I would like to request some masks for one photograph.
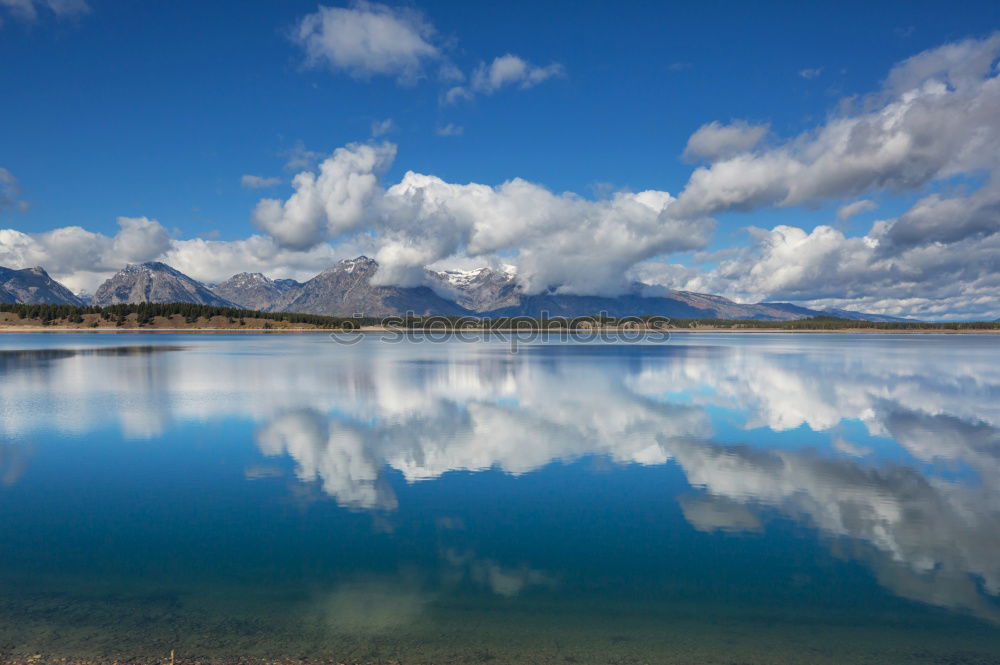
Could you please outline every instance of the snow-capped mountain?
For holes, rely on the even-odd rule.
[[[516,269],[512,266],[504,266],[501,270],[496,270],[486,267],[468,271],[456,270],[438,271],[426,270],[428,281],[432,288],[441,295],[474,312],[484,312],[516,305],[518,301],[518,291],[516,281]]]
[[[463,307],[442,297],[426,286],[416,287],[377,286],[370,283],[379,266],[373,259],[362,256],[354,259],[345,260],[289,292],[288,296],[294,296],[282,307],[282,311],[311,313],[338,316],[352,316],[359,313],[368,316],[388,316],[412,313],[418,315],[438,314],[443,315],[459,315],[469,313]]]

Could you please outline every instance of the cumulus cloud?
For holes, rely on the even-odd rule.
[[[664,283],[688,290],[719,293],[744,301],[790,300],[818,307],[853,305],[855,309],[895,315],[907,315],[930,320],[946,318],[993,319],[1000,310],[1000,299],[995,295],[998,284],[997,258],[1000,254],[1000,235],[994,234],[984,238],[971,237],[952,244],[932,243],[890,253],[882,251],[894,224],[882,221],[874,224],[870,232],[862,237],[849,237],[839,230],[822,224],[811,231],[782,225],[769,230],[750,229],[753,243],[708,272],[699,273],[678,270],[662,279]]]
[[[269,177],[254,175],[243,175],[241,178],[241,186],[248,189],[260,189],[272,187],[282,183],[282,179],[278,177]]]
[[[624,192],[597,202],[515,178],[497,185],[448,182],[434,175],[408,172],[395,185],[380,181],[397,153],[392,143],[351,144],[326,157],[296,144],[287,166],[297,171],[290,198],[260,200],[252,214],[253,223],[267,235],[228,243],[200,240],[172,241],[165,254],[196,278],[216,272],[219,265],[292,276],[351,247],[365,245],[383,266],[376,279],[385,284],[413,285],[423,279],[424,265],[457,259],[518,264],[518,278],[525,291],[610,295],[622,291],[635,276],[672,288],[723,294],[740,301],[779,300],[925,318],[995,318],[999,315],[1000,185],[996,173],[1000,152],[1000,85],[996,63],[1000,45],[1000,34],[948,44],[913,56],[893,68],[878,91],[841,108],[813,130],[785,139],[769,135],[769,126],[740,121],[704,124],[690,137],[683,156],[707,162],[695,169],[677,198],[664,191]],[[850,201],[835,213],[840,221],[874,208],[881,191],[914,193],[917,201],[899,217],[875,221],[864,235],[850,236],[832,226],[750,228],[750,244],[710,258],[708,270],[664,263],[667,253],[699,249],[708,243],[717,213],[774,207],[819,206]],[[78,283],[87,282],[111,263],[101,259],[112,240],[73,226],[41,235],[4,231],[0,255],[22,265],[40,263]],[[560,72],[508,54],[478,68],[469,84],[452,86],[445,98],[485,94],[509,86],[528,87]],[[317,43],[356,20],[369,27],[380,21],[405,24],[431,39],[417,16],[371,4],[356,4],[347,9],[321,9],[308,20]],[[0,198],[8,207],[21,205],[12,175],[0,170]],[[397,76],[414,69],[400,66],[385,70]],[[452,136],[460,129],[449,124],[437,131]],[[209,266],[197,266],[192,257],[204,258]],[[214,262],[211,252],[229,258]]]
[[[659,254],[701,247],[707,242],[713,227],[709,220],[682,220],[671,217],[669,209],[674,200],[667,192],[620,193],[605,201],[590,201],[571,194],[558,194],[518,178],[494,187],[477,184],[457,185],[435,177],[408,172],[400,183],[389,188],[383,200],[387,225],[376,259],[385,267],[379,274],[390,283],[413,281],[420,267],[456,254],[485,257],[516,250],[520,284],[529,294],[555,287],[562,293],[611,294],[627,289],[624,271],[637,261]]]
[[[174,240],[170,249],[158,259],[194,278],[207,283],[220,282],[239,272],[262,272],[273,278],[289,278],[302,281],[308,279],[342,259],[373,253],[372,247],[361,242],[343,242],[334,246],[324,243],[305,251],[300,251],[283,248],[269,236],[253,235],[244,239],[229,241],[201,239]]]
[[[105,260],[124,260],[129,263],[150,261],[166,252],[170,248],[171,242],[170,237],[166,230],[156,221],[145,217],[133,218],[119,217],[118,222],[120,230],[112,239],[110,254]]]
[[[891,71],[882,90],[866,99],[858,112],[838,114],[816,130],[799,135],[770,150],[753,154],[741,153],[695,170],[678,200],[678,212],[709,215],[729,210],[749,210],[766,206],[783,207],[820,202],[831,197],[857,195],[870,190],[912,190],[936,179],[995,167],[1000,146],[1000,116],[995,111],[1000,103],[1000,83],[993,63],[1000,48],[1000,32],[982,40],[969,40],[925,52],[899,64]]]
[[[377,178],[395,155],[395,147],[386,143],[379,145],[353,145],[339,149],[320,165],[319,174],[304,171],[294,178],[295,193],[284,202],[271,199],[260,201],[254,214],[255,224],[288,249],[310,248],[328,239],[360,232],[374,233],[380,269],[376,279],[383,284],[414,285],[424,280],[424,266],[455,256],[495,258],[498,253],[517,253],[521,286],[531,294],[555,287],[562,293],[611,294],[628,288],[625,271],[638,261],[667,252],[695,249],[707,243],[714,225],[710,219],[676,219],[669,211],[674,199],[664,191],[621,192],[606,200],[591,201],[572,194],[558,194],[517,177],[498,186],[449,183],[435,176],[408,172],[399,183],[383,189]]]
[[[837,215],[837,219],[843,221],[862,213],[876,209],[879,205],[872,200],[862,199],[843,206],[838,209]]]
[[[78,226],[58,228],[44,233],[29,234],[11,229],[0,229],[0,265],[17,268],[40,265],[48,268],[53,277],[75,290],[90,288],[98,275],[111,273],[127,264],[152,260],[162,255],[169,247],[171,241],[167,232],[158,222],[144,217],[134,218],[119,217],[118,222],[120,230],[112,237],[88,231]]]
[[[273,238],[260,235],[233,241],[208,240],[200,238],[182,240],[173,238],[157,220],[124,217],[118,219],[119,231],[112,236],[91,232],[79,227],[64,227],[41,233],[31,234],[11,229],[0,229],[0,266],[22,268],[41,265],[56,279],[75,291],[93,291],[109,276],[127,264],[155,260],[162,261],[201,281],[219,282],[241,271],[265,272],[273,277],[307,279],[341,259],[372,251],[370,245],[347,243],[336,246],[321,244],[307,251],[296,251],[281,247]]]
[[[23,211],[27,210],[29,206],[27,202],[21,200],[22,191],[18,181],[11,172],[4,168],[0,167],[0,213],[7,209],[13,209]]]
[[[324,65],[357,78],[365,79],[378,75],[392,76],[404,83],[413,82],[422,75],[424,63],[440,57],[440,50],[432,43],[434,30],[416,11],[400,8],[393,8],[382,4],[359,1],[346,8],[320,6],[317,11],[302,18],[295,28],[291,38],[305,51],[306,64],[310,66]]]
[[[763,138],[769,130],[768,125],[754,125],[741,121],[737,121],[727,125],[714,121],[700,127],[688,140],[683,157],[690,160],[701,159],[712,161],[729,157],[752,150]]]
[[[271,198],[259,202],[253,214],[254,224],[277,240],[282,246],[294,249],[309,249],[327,238],[358,229],[368,219],[371,204],[379,192],[378,176],[395,158],[395,145],[384,143],[380,145],[353,144],[336,150],[333,155],[322,163],[318,175],[308,171],[300,172],[292,181],[295,192],[285,203]]]
[[[788,226],[751,230],[752,243],[706,273],[692,274],[680,269],[662,270],[667,285],[692,290],[707,290],[743,300],[787,299],[815,306],[837,306],[848,303],[855,309],[926,318],[995,318],[1000,311],[1000,298],[995,296],[1000,225],[1000,188],[996,173],[1000,156],[1000,82],[995,63],[1000,51],[1000,32],[983,39],[961,41],[921,53],[892,68],[881,90],[863,100],[856,109],[837,114],[820,127],[765,150],[750,151],[754,137],[734,130],[735,144],[726,141],[725,126],[707,125],[693,135],[688,149],[709,159],[710,165],[696,169],[670,211],[675,215],[712,215],[726,211],[822,204],[832,198],[890,191],[900,192],[934,188],[959,175],[982,183],[977,188],[948,195],[936,190],[925,194],[898,218],[876,221],[863,237],[850,237],[824,224],[810,231]],[[837,217],[843,220],[876,206],[869,198],[840,207]]]
[[[886,253],[902,252],[912,248],[940,243],[946,244],[990,236],[1000,232],[1000,180],[994,179],[971,194],[963,196],[947,197],[935,194],[922,198],[888,228],[882,248]]]
[[[436,79],[446,87],[440,96],[440,102],[445,105],[473,99],[476,94],[492,94],[502,88],[512,86],[526,89],[565,72],[564,67],[557,63],[541,66],[531,64],[519,56],[509,53],[495,58],[489,63],[481,62],[469,77],[448,58],[433,26],[416,10],[357,0],[347,8],[319,6],[316,12],[306,15],[297,22],[289,37],[304,51],[306,67],[325,66],[359,79],[369,79],[375,76],[392,76],[403,85],[411,85],[425,76],[427,65],[437,63]],[[382,128],[373,123],[372,137],[384,135],[392,125]],[[3,0],[9,2],[25,0]]]
[[[0,8],[6,8],[14,18],[25,22],[33,22],[39,19],[39,9],[45,9],[50,11],[58,18],[70,18],[88,13],[92,10],[85,0],[0,0]]]

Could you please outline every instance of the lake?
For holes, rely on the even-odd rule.
[[[1000,664],[1000,338],[980,335],[690,334],[644,343],[548,339],[512,347],[498,335],[472,341],[415,335],[389,343],[372,334],[351,345],[322,335],[3,335],[0,350],[0,660],[79,658],[95,661],[176,662],[487,663],[881,663]]]

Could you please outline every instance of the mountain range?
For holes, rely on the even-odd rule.
[[[519,287],[512,267],[466,271],[426,271],[425,286],[405,287],[373,284],[378,265],[374,260],[363,256],[343,261],[303,283],[289,279],[273,280],[260,273],[240,273],[217,285],[207,286],[161,262],[128,265],[102,284],[94,295],[91,304],[103,306],[121,303],[156,302],[182,302],[274,312],[296,312],[337,316],[445,315],[508,316],[580,316],[604,312],[613,317],[656,315],[672,318],[713,318],[771,320],[791,320],[821,315],[869,321],[908,321],[902,318],[835,309],[815,310],[788,303],[741,304],[717,295],[672,290],[636,283],[629,293],[613,297],[570,295],[556,293],[524,294]],[[51,278],[41,267],[19,270],[0,267],[0,302],[84,304],[82,299]]]

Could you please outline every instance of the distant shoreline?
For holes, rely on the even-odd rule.
[[[546,332],[554,335],[559,334],[587,335],[597,332],[625,332],[613,326],[599,328],[570,330],[560,329],[522,328],[482,328],[440,329],[365,327],[350,331],[312,327],[252,328],[179,328],[161,327],[157,328],[115,327],[90,328],[59,325],[43,326],[0,326],[0,334],[61,334],[74,333],[97,334],[202,334],[308,334],[359,333],[364,335],[411,333],[431,333],[435,334],[460,332],[485,333],[521,333]],[[787,333],[876,334],[904,334],[909,335],[932,334],[980,334],[993,335],[1000,334],[1000,329],[964,329],[932,328],[915,330],[909,329],[844,328],[834,329],[806,328],[755,328],[701,327],[697,328],[670,328],[654,331],[672,334],[713,333],[754,334]]]
[[[938,334],[959,333],[1000,333],[1000,322],[897,322],[865,321],[828,317],[816,317],[778,321],[747,319],[678,319],[655,315],[612,317],[604,313],[571,317],[497,317],[493,318],[408,314],[404,316],[356,316],[348,317],[286,312],[266,312],[184,303],[141,303],[103,307],[79,307],[67,305],[0,305],[0,333],[148,333],[169,332],[181,334],[338,332],[344,333],[380,334],[464,332],[515,335],[548,333],[581,335],[618,334],[634,340],[637,335],[671,332],[684,333],[744,333],[809,332]]]

